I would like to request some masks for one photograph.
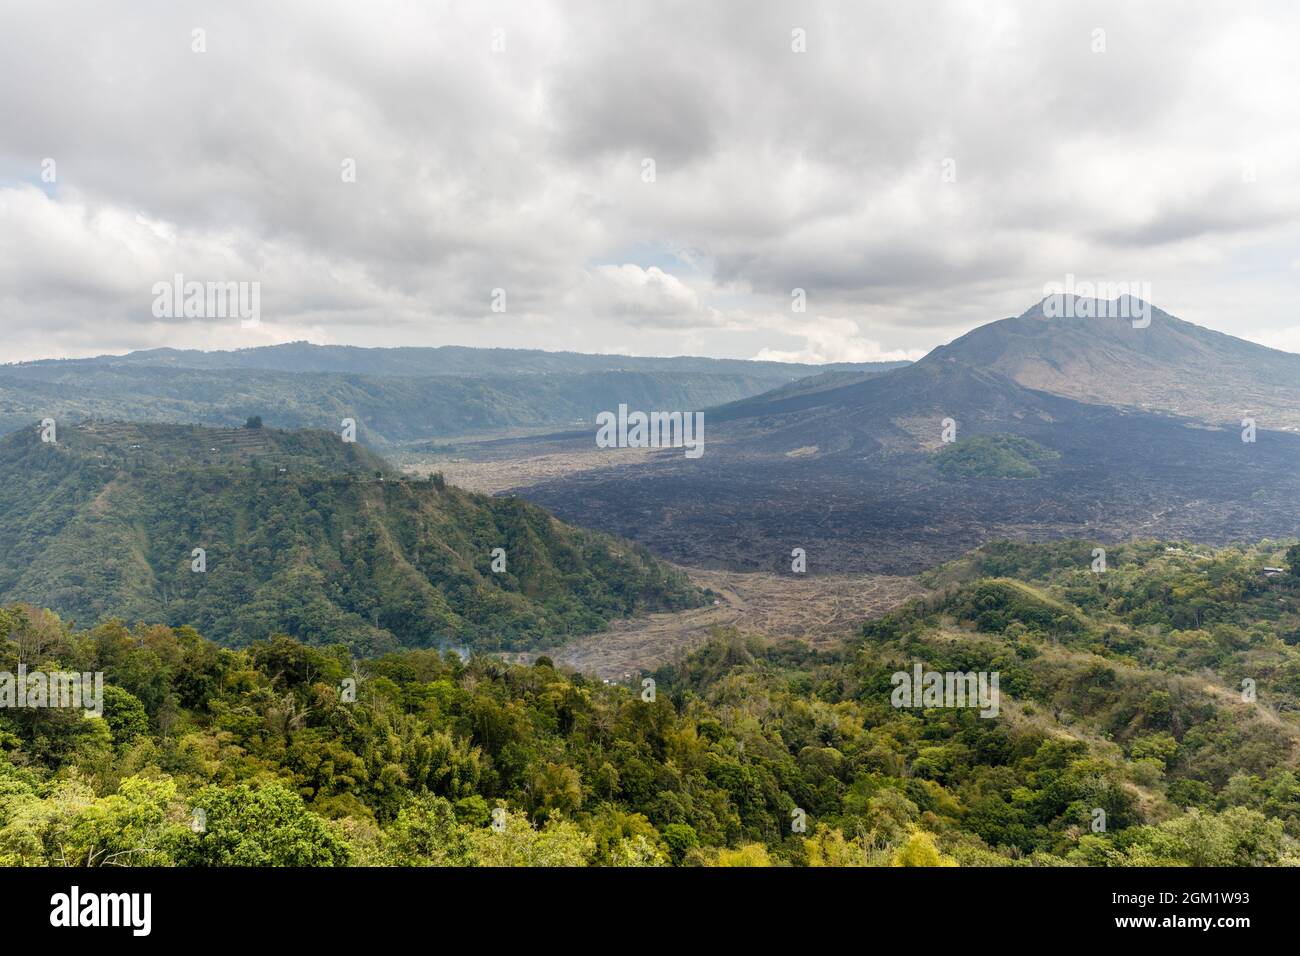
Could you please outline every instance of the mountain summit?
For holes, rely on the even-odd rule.
[[[935,350],[920,361],[923,365],[952,359],[971,366],[998,372],[1022,385],[1082,401],[1184,416],[1213,424],[1236,425],[1244,415],[1256,418],[1261,428],[1300,431],[1300,355],[1280,351],[1186,322],[1150,305],[1150,324],[1139,328],[1110,300],[1076,300],[1067,315],[1056,315],[1047,298],[1019,316],[986,324]]]
[[[1152,308],[1145,328],[1111,308],[1076,308],[1074,317],[1047,314],[1040,303],[1022,315],[978,328],[912,365],[864,378],[835,376],[803,382],[706,412],[714,440],[699,464],[654,459],[588,476],[580,483],[543,480],[525,493],[560,516],[641,540],[685,564],[734,569],[783,569],[791,549],[812,538],[822,544],[819,570],[912,572],[997,537],[1092,537],[1112,541],[1143,534],[1215,542],[1300,532],[1300,437],[1287,431],[1300,426],[1300,358],[1201,328]],[[1243,416],[1257,419],[1257,431],[1241,427]],[[634,496],[642,507],[632,512],[623,504]]]

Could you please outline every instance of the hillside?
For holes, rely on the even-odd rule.
[[[998,537],[1030,539],[1087,536],[1120,541],[1136,535],[1188,538],[1214,544],[1300,531],[1300,435],[1270,428],[1271,419],[1261,416],[1254,442],[1243,441],[1239,420],[1219,427],[1171,414],[1085,401],[1027,387],[983,361],[964,361],[961,352],[945,348],[910,366],[842,384],[832,378],[821,388],[786,388],[705,413],[709,440],[704,456],[694,463],[669,454],[622,461],[611,455],[606,467],[511,487],[564,519],[642,541],[656,553],[690,566],[735,571],[764,569],[788,574],[792,547],[807,548],[810,573],[914,573]],[[951,423],[958,446],[978,452],[958,476],[941,468],[963,450],[941,456],[946,421]],[[1033,460],[997,462],[988,442],[1032,444]],[[640,507],[630,511],[624,504],[634,496]]]
[[[656,694],[644,699],[640,673],[628,685],[596,683],[539,658],[524,665],[410,649],[363,662],[280,638],[235,651],[214,647],[192,630],[107,624],[80,633],[50,614],[0,607],[0,668],[14,668],[20,652],[66,669],[105,671],[104,720],[53,709],[0,709],[0,864],[89,863],[100,854],[132,854],[135,865],[630,866],[1292,866],[1300,864],[1300,578],[1266,579],[1259,569],[1287,560],[1277,543],[1217,551],[1149,541],[1114,551],[1105,574],[1090,571],[1093,541],[1039,547],[999,543],[937,573],[939,591],[860,628],[844,647],[825,651],[726,632],[672,667],[653,672]],[[960,706],[900,706],[893,695],[896,673],[927,672],[998,675],[997,714]],[[194,806],[206,812],[202,833],[188,826]],[[339,692],[348,678],[356,680],[355,701]]]
[[[277,428],[336,428],[344,417],[357,420],[363,440],[376,447],[455,437],[571,427],[621,403],[652,409],[696,410],[736,401],[824,372],[854,374],[891,368],[900,363],[819,366],[686,357],[652,358],[504,349],[440,348],[361,348],[293,343],[225,353],[162,349],[86,359],[32,362],[0,366],[0,434],[47,416],[66,421],[99,420],[160,421],[236,427],[253,414]]]
[[[192,624],[223,644],[242,644],[280,631],[311,643],[346,644],[359,654],[403,646],[527,647],[597,630],[613,617],[698,603],[701,595],[641,549],[560,524],[540,509],[517,499],[487,499],[446,486],[440,479],[406,481],[372,453],[331,433],[184,426],[95,424],[60,428],[57,444],[43,444],[33,427],[0,439],[0,598],[51,607],[87,624],[111,616],[150,622]],[[492,549],[505,549],[505,573],[491,570]],[[194,548],[205,549],[206,570],[192,570]]]
[[[1150,327],[1133,329],[1131,319],[1118,317],[1047,317],[1040,302],[1019,316],[985,324],[924,357],[922,364],[953,360],[1004,375],[1025,386],[1088,402],[1152,410],[1235,427],[1244,416],[1256,417],[1260,428],[1300,430],[1300,355],[1275,350],[1186,322],[1152,306]]]
[[[501,348],[443,347],[363,347],[295,342],[247,349],[207,351],[163,348],[80,359],[42,360],[19,364],[20,368],[47,366],[70,368],[121,366],[198,369],[202,370],[241,369],[299,373],[324,372],[381,376],[419,377],[442,376],[471,377],[523,374],[578,374],[603,371],[692,372],[794,377],[836,370],[852,370],[870,366],[845,363],[811,366],[794,363],[686,356],[662,357]],[[905,363],[874,363],[889,367]]]
[[[858,384],[897,368],[904,367],[903,363],[887,366],[883,364],[879,367],[867,369],[830,371],[800,379],[747,398],[721,404],[708,410],[710,422],[723,422],[742,419],[805,407],[812,407],[825,401],[828,393],[835,393],[840,389]]]
[[[344,373],[248,370],[54,364],[0,369],[0,433],[48,416],[67,421],[94,420],[165,421],[224,426],[241,425],[250,415],[260,415],[270,427],[335,429],[344,417],[357,421],[361,439],[381,448],[421,440],[571,426],[623,402],[646,408],[698,409],[757,393],[789,380],[789,376],[735,373],[611,371],[476,377],[389,377]]]

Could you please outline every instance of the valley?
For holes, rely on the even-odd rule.
[[[642,542],[654,552],[688,567],[737,571],[780,570],[794,546],[809,550],[809,573],[915,574],[995,538],[1031,540],[1086,536],[1114,542],[1144,535],[1219,543],[1300,534],[1300,435],[1260,429],[1254,442],[1243,442],[1240,429],[1087,403],[1025,388],[1002,376],[949,361],[901,369],[865,382],[759,406],[743,416],[707,415],[710,451],[696,463],[668,455],[596,450],[589,434],[457,448],[458,461],[436,465],[497,493],[520,494],[570,521]],[[956,420],[959,436],[1008,436],[1033,443],[1043,456],[1027,478],[944,473],[938,457],[944,418]]]
[[[1285,3],[879,3],[611,2],[259,3],[197,4],[6,4],[0,39],[0,875],[14,939],[110,940],[370,949],[390,927],[441,940],[441,926],[486,911],[485,943],[505,924],[530,938],[661,940],[689,910],[706,953],[824,915],[806,887],[836,885],[871,915],[871,942],[954,949],[956,934],[1038,946],[1103,930],[1139,946],[1204,932],[1224,950],[1289,927],[1300,851],[1300,289],[1299,10]],[[767,909],[725,905],[756,878],[713,871],[763,867]]]
[[[655,613],[615,622],[601,634],[578,638],[562,645],[502,655],[518,663],[529,663],[544,654],[558,665],[609,680],[634,683],[639,674],[679,663],[703,644],[727,634],[750,635],[773,641],[794,640],[819,648],[833,647],[849,640],[861,621],[897,608],[926,591],[915,578],[883,575],[805,575],[682,569],[691,582],[712,595],[711,602],[700,608],[674,612]]]
[[[1136,353],[1123,328],[1055,332],[1032,315],[1002,321],[905,366],[810,370],[746,395],[769,370],[712,369],[593,372],[575,356],[382,355],[325,349],[131,358],[118,364],[16,372],[81,408],[105,377],[191,384],[199,373],[221,390],[293,385],[302,422],[359,416],[358,443],[331,429],[268,427],[294,406],[224,404],[204,416],[249,412],[242,427],[71,417],[48,442],[30,420],[0,440],[0,666],[37,654],[50,667],[105,671],[104,723],[0,712],[0,865],[89,859],[119,838],[114,813],[177,822],[201,806],[216,840],[163,821],[148,842],[150,865],[1300,866],[1300,480],[1300,435],[1289,432],[1284,388],[1249,430],[1221,417],[1226,407],[1185,350],[1220,345],[1229,395],[1234,354],[1256,355],[1156,312]],[[654,409],[653,398],[707,397],[707,451],[696,460],[675,449],[598,448],[593,421],[565,397],[576,384],[585,401]],[[1119,383],[1127,367],[1161,385],[1124,402],[1016,364],[1029,340],[1051,366],[1064,343]],[[999,679],[997,707],[896,706],[890,687],[914,672]],[[571,369],[512,373],[481,416],[462,404],[483,382],[404,374],[433,359],[467,373],[499,359]],[[421,406],[419,419],[353,402],[314,406],[325,376],[376,375],[349,383],[386,402],[401,393]],[[69,842],[52,822],[67,814],[92,843]],[[171,416],[177,408],[129,399],[135,414]],[[261,825],[268,802],[297,838]],[[787,828],[792,810],[813,823],[803,834]]]

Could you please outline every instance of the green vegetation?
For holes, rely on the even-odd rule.
[[[1041,474],[1035,463],[1058,459],[1059,453],[1021,436],[1002,434],[977,435],[945,446],[932,455],[936,466],[945,477],[956,479],[983,477],[1016,479],[1035,478]]]
[[[48,613],[17,606],[0,613],[0,669],[103,671],[106,682],[103,720],[57,709],[0,711],[0,864],[496,865],[1294,865],[1300,862],[1300,728],[1295,721],[1300,698],[1300,589],[1289,576],[1266,578],[1260,570],[1283,562],[1284,545],[1220,550],[1150,543],[1111,548],[1105,573],[1093,573],[1093,544],[1065,542],[1047,545],[993,545],[934,573],[932,594],[865,626],[859,639],[829,653],[722,632],[679,665],[656,671],[654,701],[642,700],[640,683],[610,685],[558,671],[544,657],[531,667],[428,650],[405,650],[358,662],[342,646],[312,648],[280,635],[239,649],[219,648],[188,627],[105,623],[81,632]],[[894,709],[890,675],[916,663],[934,671],[998,671],[1002,713],[991,720],[968,708]],[[1244,678],[1254,681],[1258,699],[1242,699]],[[190,828],[195,809],[204,810],[204,833]],[[791,832],[797,809],[806,814],[806,831]]]
[[[609,620],[643,611],[694,606],[705,598],[678,573],[652,558],[644,548],[564,525],[521,499],[477,496],[446,485],[439,476],[415,481],[391,471],[382,459],[335,434],[251,428],[216,430],[194,426],[99,425],[60,428],[57,444],[43,444],[33,429],[0,440],[0,599],[26,601],[86,622],[118,617],[131,621],[195,626],[214,641],[238,646],[282,632],[312,644],[343,643],[359,654],[377,654],[400,647],[523,648],[551,644],[604,628]],[[504,549],[504,571],[491,566],[496,548]]]
[[[626,401],[634,408],[697,410],[752,396],[817,370],[809,366],[752,367],[752,363],[700,362],[709,367],[699,370],[615,370],[505,374],[491,369],[492,350],[484,350],[486,370],[473,376],[428,374],[363,374],[335,372],[295,372],[232,368],[183,368],[98,361],[41,363],[0,368],[0,433],[12,431],[49,416],[66,425],[91,420],[183,422],[231,428],[262,417],[269,428],[335,430],[344,417],[356,420],[359,440],[379,449],[429,439],[541,429],[570,429],[585,421],[590,428],[596,414]],[[594,356],[605,364],[633,360]],[[713,364],[729,370],[709,370]]]

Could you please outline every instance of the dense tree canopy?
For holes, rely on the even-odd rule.
[[[195,627],[219,643],[241,645],[282,632],[312,644],[342,643],[365,655],[406,647],[529,648],[600,630],[612,619],[643,611],[697,606],[706,597],[642,547],[566,525],[521,499],[477,496],[433,479],[409,479],[363,448],[325,432],[227,431],[172,425],[99,425],[64,429],[57,445],[42,443],[34,432],[0,438],[0,600],[32,602],[85,622],[112,617]]]
[[[530,667],[430,650],[405,650],[358,662],[343,645],[313,648],[283,635],[239,649],[219,648],[189,628],[107,622],[82,632],[49,613],[15,605],[0,614],[0,672],[18,665],[105,673],[104,718],[57,710],[0,709],[0,862],[13,864],[380,865],[1272,865],[1299,863],[1300,795],[1294,714],[1300,687],[1300,652],[1288,638],[1300,625],[1300,594],[1288,579],[1264,578],[1259,569],[1281,559],[1273,546],[1215,551],[1153,544],[1114,549],[1105,574],[1091,572],[1091,545],[993,546],[935,573],[931,595],[866,626],[858,640],[829,653],[722,631],[682,663],[653,673],[657,694],[558,671],[545,658]],[[891,674],[916,662],[936,671],[998,671],[1002,711],[991,720],[971,708],[897,708],[891,701]],[[1245,676],[1256,682],[1254,700],[1239,692]]]

